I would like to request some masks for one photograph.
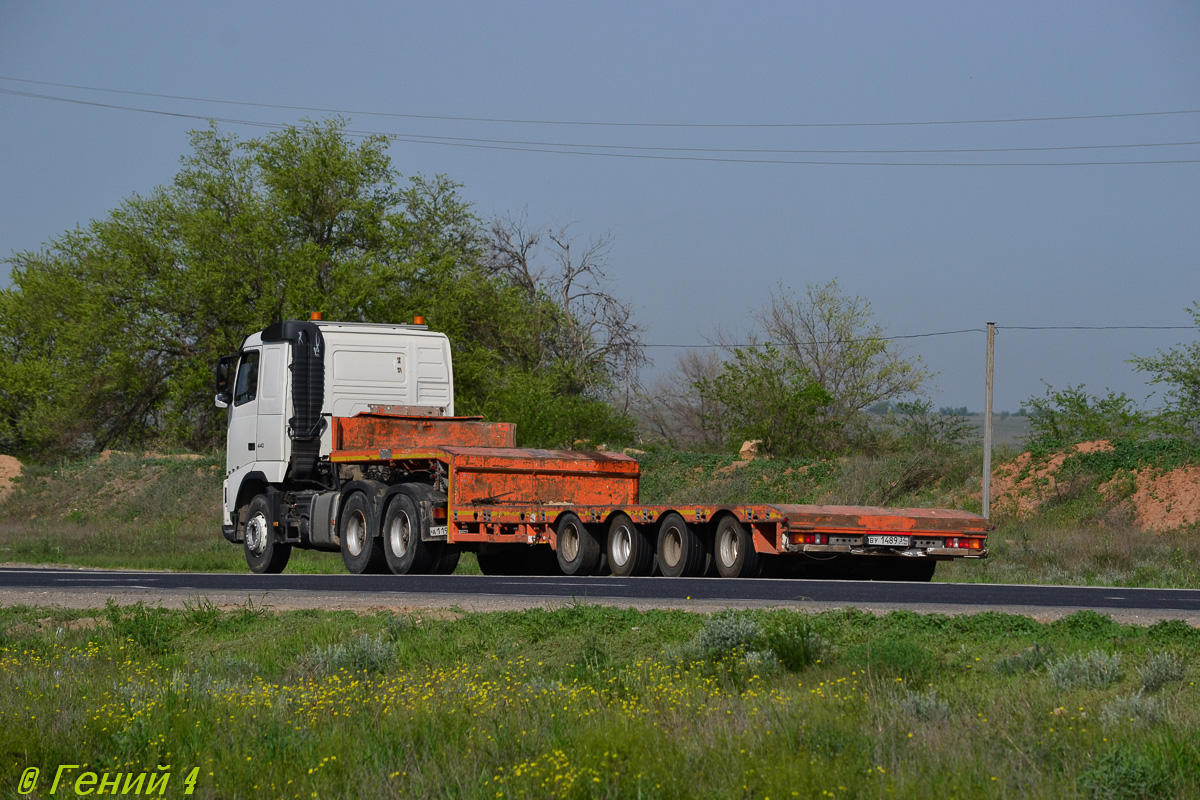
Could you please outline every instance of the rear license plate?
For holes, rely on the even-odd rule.
[[[906,547],[910,545],[910,537],[897,535],[869,535],[865,538],[868,545],[901,546]]]
[[[443,539],[447,538],[448,530],[448,526],[444,525],[435,525],[430,527],[430,537],[436,539]]]

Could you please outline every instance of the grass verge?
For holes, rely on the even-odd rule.
[[[1174,621],[1133,628],[1088,611],[1048,624],[998,614],[952,617],[895,612],[879,617],[852,611],[808,615],[785,611],[700,614],[574,606],[551,610],[411,616],[275,611],[255,605],[223,611],[199,601],[181,612],[138,606],[79,612],[24,607],[0,609],[0,786],[12,792],[24,770],[36,766],[44,778],[31,797],[48,797],[49,779],[60,764],[80,765],[67,775],[137,773],[171,765],[170,794],[182,795],[184,777],[196,769],[195,797],[414,797],[418,798],[603,797],[1007,798],[1114,797],[1179,798],[1200,796],[1200,694],[1195,685],[1200,631]],[[1103,680],[1065,680],[1095,664],[1107,665]]]

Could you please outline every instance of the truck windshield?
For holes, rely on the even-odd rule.
[[[245,353],[239,364],[235,387],[234,400],[234,405],[239,406],[252,401],[256,398],[257,390],[259,363],[259,351],[254,350]]]

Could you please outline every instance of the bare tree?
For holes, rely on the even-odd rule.
[[[727,360],[735,358],[738,350],[755,349],[771,342],[787,363],[808,374],[831,398],[817,421],[830,432],[835,450],[852,444],[867,431],[863,410],[882,399],[890,401],[921,394],[931,374],[919,358],[909,358],[897,343],[887,338],[882,326],[871,322],[871,305],[865,298],[844,296],[835,280],[822,285],[809,285],[801,298],[781,286],[771,293],[765,306],[751,315],[759,329],[748,335],[736,336],[725,330],[717,330],[713,336],[723,355],[690,353],[680,358],[674,373],[656,382],[639,407],[639,418],[648,434],[687,446],[717,447],[728,440],[728,410],[713,406],[719,401],[699,390],[700,385],[712,386]],[[705,420],[710,430],[697,432],[699,420]]]
[[[728,431],[721,425],[724,417],[711,401],[697,390],[697,385],[715,380],[721,370],[722,361],[718,352],[711,350],[703,351],[689,350],[678,356],[674,372],[655,380],[647,389],[638,394],[635,413],[643,429],[649,437],[663,440],[675,447],[704,450],[718,450],[727,443]]]
[[[605,271],[613,243],[610,235],[582,242],[572,235],[567,224],[544,228],[531,227],[524,212],[518,219],[498,218],[492,222],[489,268],[529,295],[540,308],[548,304],[554,310],[531,321],[538,333],[540,366],[555,366],[566,371],[578,393],[598,397],[604,395],[628,413],[639,381],[640,369],[649,363],[642,338],[644,329],[633,320],[632,307],[611,293]]]
[[[772,292],[766,306],[753,315],[761,326],[765,339],[772,342],[812,373],[814,378],[834,399],[829,412],[831,421],[844,428],[853,424],[864,409],[881,400],[893,400],[922,393],[924,385],[932,376],[919,357],[909,358],[902,347],[887,338],[883,327],[871,322],[871,304],[865,298],[843,295],[835,279],[821,285],[809,284],[803,296],[798,298],[782,285]]]

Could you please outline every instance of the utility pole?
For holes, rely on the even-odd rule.
[[[987,340],[985,378],[986,393],[985,404],[983,469],[982,486],[982,516],[988,520],[990,513],[990,483],[993,427],[992,423],[993,413],[993,385],[995,322],[987,322]]]

